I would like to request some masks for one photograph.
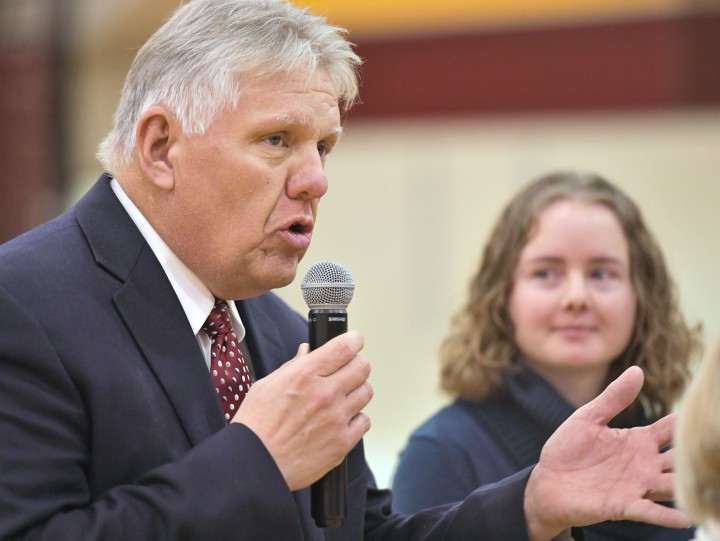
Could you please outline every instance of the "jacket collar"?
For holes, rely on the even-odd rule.
[[[283,363],[288,360],[286,351],[282,347],[282,339],[277,325],[268,312],[262,307],[261,296],[241,301],[235,301],[241,318],[246,328],[246,342],[251,355],[254,370],[257,379],[264,377],[276,369]]]
[[[196,445],[224,426],[222,414],[199,346],[172,287],[156,257],[110,188],[108,175],[103,175],[76,207],[77,220],[85,234],[98,265],[120,280],[121,284],[113,296],[113,301],[121,317],[134,337],[141,352],[167,394],[192,445]]]

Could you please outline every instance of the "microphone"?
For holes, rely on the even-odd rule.
[[[350,272],[342,266],[333,262],[325,261],[314,264],[307,272],[301,284],[303,297],[310,310],[308,316],[309,346],[311,351],[321,346],[336,336],[347,332],[347,307],[352,298],[355,286]],[[311,514],[317,526],[323,528],[340,528],[347,513],[347,456],[339,466],[335,467],[311,486]]]

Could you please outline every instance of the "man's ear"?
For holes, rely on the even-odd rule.
[[[144,176],[161,189],[171,191],[174,187],[174,165],[170,158],[170,148],[176,142],[179,126],[172,115],[162,106],[154,105],[143,112],[136,126],[136,150],[138,154],[139,165]]]

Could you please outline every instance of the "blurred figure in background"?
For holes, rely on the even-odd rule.
[[[720,541],[720,339],[717,339],[713,347],[703,361],[689,387],[680,407],[675,447],[676,493],[679,507],[686,511],[692,520],[699,525],[696,534],[696,541]]]
[[[700,346],[699,328],[689,328],[680,312],[674,286],[660,249],[635,203],[613,184],[596,175],[571,172],[551,174],[528,185],[510,201],[491,234],[476,276],[472,279],[469,300],[453,320],[451,331],[441,347],[441,386],[456,400],[416,429],[402,454],[393,480],[394,506],[404,513],[462,499],[476,487],[499,480],[536,462],[547,439],[574,410],[595,398],[605,385],[629,366],[638,365],[646,372],[646,383],[637,400],[610,423],[617,428],[643,426],[667,414],[684,389],[689,376],[689,362]],[[687,540],[693,536],[690,530],[668,530],[645,524],[607,522],[584,529],[586,541],[618,539]]]

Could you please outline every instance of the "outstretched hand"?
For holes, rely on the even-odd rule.
[[[688,518],[678,510],[655,502],[671,501],[673,496],[672,450],[663,453],[659,451],[672,441],[675,415],[669,415],[648,426],[628,429],[611,429],[606,424],[634,400],[642,387],[644,377],[641,368],[631,367],[615,380],[595,399],[579,409],[563,423],[543,447],[539,462],[531,474],[526,488],[524,504],[530,538],[534,541],[545,540],[571,526],[582,526],[607,520],[630,520],[678,528],[689,527]]]

